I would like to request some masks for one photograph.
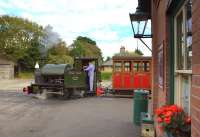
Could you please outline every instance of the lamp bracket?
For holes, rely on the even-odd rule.
[[[149,49],[152,53],[152,49],[141,39],[143,38],[137,38]]]

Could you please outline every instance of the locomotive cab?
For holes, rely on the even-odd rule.
[[[93,62],[93,63],[95,67],[94,73],[93,88],[93,92],[91,93],[95,94],[97,92],[95,92],[97,87],[97,83],[100,77],[99,77],[98,64],[98,58],[82,57],[76,57],[74,60],[74,62],[73,69],[67,72],[66,73],[64,77],[65,81],[65,89],[71,90],[82,91],[87,94],[89,90],[89,80],[88,75],[86,71],[84,71],[84,67],[88,65],[90,63],[88,62]]]

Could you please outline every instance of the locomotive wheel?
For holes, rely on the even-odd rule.
[[[70,99],[72,95],[72,89],[70,92],[70,89],[64,89],[63,96],[64,99]]]
[[[36,97],[40,99],[48,99],[48,97],[47,90],[45,89],[41,89],[39,93],[36,94]]]

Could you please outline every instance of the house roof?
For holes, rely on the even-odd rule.
[[[111,60],[106,61],[102,63],[102,66],[112,66],[113,64],[112,58]]]

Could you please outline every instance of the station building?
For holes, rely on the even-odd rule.
[[[152,90],[153,96],[152,111],[159,107],[168,104],[176,104],[182,107],[184,111],[191,117],[192,121],[191,127],[192,131],[191,136],[194,137],[200,137],[200,131],[199,129],[200,125],[200,60],[200,0],[138,0],[138,4],[144,8],[151,15],[147,18],[151,20],[152,56]],[[164,135],[158,131],[160,130],[156,128],[157,136],[162,136]]]

